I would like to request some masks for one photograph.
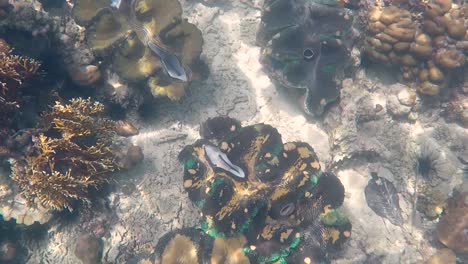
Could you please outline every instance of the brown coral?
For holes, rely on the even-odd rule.
[[[3,142],[7,135],[9,127],[13,121],[14,114],[20,106],[21,100],[18,93],[25,85],[28,80],[37,75],[41,64],[37,61],[28,58],[13,54],[13,51],[10,47],[4,40],[0,39],[0,157],[10,155],[2,155],[1,153],[9,153]]]
[[[56,103],[49,112],[43,115],[43,126],[44,132],[34,139],[34,145],[24,162],[13,162],[12,167],[12,179],[18,183],[29,202],[33,202],[36,196],[42,205],[57,210],[67,209],[72,210],[76,200],[86,203],[90,203],[90,188],[97,188],[109,181],[109,173],[118,169],[114,153],[111,149],[111,137],[113,133],[114,126],[113,122],[98,116],[104,109],[103,105],[99,103],[94,103],[89,99],[85,100],[80,98],[71,100],[69,104]]]
[[[371,60],[391,65],[399,66],[401,70],[401,76],[403,80],[414,83],[420,93],[428,95],[436,95],[449,84],[449,80],[455,75],[454,70],[461,70],[466,64],[466,49],[468,17],[468,9],[466,5],[459,6],[453,5],[451,0],[431,0],[425,1],[390,1],[391,5],[372,7],[367,16],[367,24],[368,34],[365,45],[365,53]]]
[[[449,200],[446,208],[445,215],[441,218],[439,223],[437,226],[437,236],[440,242],[441,242],[449,248],[455,251],[464,253],[468,252],[468,236],[466,232],[468,229],[468,192],[462,192],[464,193],[459,193]]]

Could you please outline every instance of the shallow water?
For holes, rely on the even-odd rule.
[[[5,40],[20,54],[42,61],[43,76],[28,83],[20,95],[25,95],[5,137],[12,141],[0,140],[0,146],[15,150],[13,158],[19,161],[34,142],[30,136],[21,142],[13,131],[25,131],[39,123],[42,111],[47,111],[54,101],[82,97],[102,102],[107,110],[102,115],[115,121],[127,121],[137,128],[138,134],[112,137],[113,151],[128,162],[127,149],[130,144],[140,147],[144,158],[110,175],[111,180],[98,189],[89,187],[90,205],[72,201],[74,211],[31,211],[21,195],[21,186],[11,179],[10,164],[0,151],[1,168],[0,175],[0,263],[134,263],[155,262],[162,250],[157,246],[164,234],[186,228],[201,228],[204,216],[213,214],[209,208],[196,204],[186,181],[191,172],[187,164],[179,161],[181,151],[201,138],[202,122],[220,115],[240,120],[242,128],[264,123],[276,129],[283,142],[304,142],[311,146],[317,157],[321,171],[335,174],[344,187],[344,203],[337,209],[353,225],[350,235],[338,249],[329,249],[329,263],[428,263],[431,256],[452,248],[443,261],[447,263],[466,263],[467,201],[453,205],[448,199],[467,192],[468,135],[462,113],[467,112],[466,66],[462,68],[440,95],[430,96],[417,92],[415,86],[398,79],[399,70],[362,60],[362,44],[355,44],[349,55],[350,70],[336,75],[339,99],[326,104],[324,114],[320,116],[306,114],[304,110],[304,89],[285,88],[262,58],[265,50],[258,46],[257,32],[261,21],[263,0],[228,1],[180,0],[182,16],[199,29],[203,38],[201,61],[192,62],[187,46],[177,37],[178,31],[160,32],[165,43],[193,74],[188,86],[170,78],[158,64],[158,56],[146,57],[136,64],[125,58],[144,54],[145,47],[126,36],[107,47],[101,34],[91,45],[89,32],[97,28],[111,35],[121,29],[94,25],[92,20],[76,25],[77,14],[68,4],[58,5],[53,1],[31,1],[15,0],[7,18],[0,21],[0,38]],[[245,160],[229,152],[223,161],[206,161],[208,165],[228,180],[239,181],[227,168],[239,168],[252,183],[259,175],[257,166],[252,174]],[[223,249],[218,260],[210,259],[211,263],[242,263],[247,243],[240,246],[233,242]],[[288,215],[298,213],[300,197],[279,212]],[[307,264],[313,254],[303,242],[294,252],[305,252],[300,259]],[[249,135],[240,136],[231,127],[222,134],[241,138],[243,144],[253,138]],[[270,189],[283,186],[286,178],[265,189],[261,201],[270,199]],[[303,226],[287,222],[297,230],[311,233],[315,225]],[[37,215],[48,216],[45,224],[29,224]],[[161,5],[164,14],[173,14],[173,4]],[[451,220],[455,234],[439,227]],[[231,149],[253,155],[252,145],[240,151],[232,144]],[[232,222],[243,223],[250,215],[246,211],[245,218],[238,217]],[[240,201],[248,201],[249,191],[243,191]],[[314,69],[309,81],[321,80]],[[175,254],[184,257],[186,243]],[[189,24],[184,24],[184,30],[195,36]],[[54,138],[58,132],[52,128],[46,135]],[[222,143],[210,141],[222,150],[227,151]],[[217,235],[210,236],[201,235],[203,240],[210,241]],[[300,193],[302,189],[288,189],[288,193]],[[98,2],[80,0],[84,6]],[[464,249],[454,248],[454,244],[465,245]],[[157,88],[151,86],[150,78],[155,80]],[[149,15],[143,14],[140,19],[145,22]],[[264,142],[275,137],[269,133]],[[265,244],[266,252],[275,251]],[[266,143],[263,151],[272,151]],[[288,56],[298,51],[287,50]],[[294,175],[302,173],[298,166]],[[187,263],[197,263],[192,257]],[[259,226],[262,221],[254,218]]]

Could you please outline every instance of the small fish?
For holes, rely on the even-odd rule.
[[[240,178],[245,178],[245,174],[243,170],[238,166],[234,165],[229,159],[226,154],[222,152],[216,147],[208,145],[204,145],[206,155],[211,164],[216,167],[223,169]]]
[[[153,41],[147,41],[148,48],[154,52],[154,53],[160,57],[162,63],[164,68],[171,78],[177,79],[186,82],[189,80],[187,72],[180,61],[178,57],[173,53],[165,49],[158,45]]]
[[[112,0],[110,6],[114,8],[119,9],[122,3],[122,0]]]
[[[135,0],[132,0],[129,5],[130,11],[130,16],[128,22],[130,26],[137,34],[152,52],[153,52],[160,58],[162,65],[164,69],[170,77],[179,80],[183,82],[188,82],[190,78],[191,73],[189,69],[185,69],[177,55],[169,50],[163,47],[162,43],[158,35],[154,36],[148,29],[137,20],[135,13]],[[120,6],[121,0],[112,0],[112,6]]]

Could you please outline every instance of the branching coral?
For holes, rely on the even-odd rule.
[[[342,244],[351,234],[351,226],[348,220],[335,210],[344,202],[344,188],[338,178],[332,174],[321,172],[318,159],[312,148],[307,143],[299,142],[283,143],[277,130],[268,125],[260,124],[242,127],[239,121],[224,117],[210,119],[202,125],[201,134],[203,138],[184,148],[178,157],[185,166],[183,184],[191,200],[201,210],[204,221],[200,230],[192,229],[174,232],[164,236],[158,244],[158,257],[165,263],[174,263],[174,258],[189,260],[194,263],[203,259],[211,259],[211,263],[301,263],[313,260],[322,261],[328,258],[328,250]],[[174,249],[183,244],[190,246],[194,251],[176,255]]]
[[[29,58],[11,54],[12,50],[5,41],[0,39],[0,106],[3,104],[16,104],[18,90],[25,81],[35,75],[38,71],[41,64],[39,62]]]
[[[371,9],[368,14],[367,23],[368,35],[366,39],[365,52],[368,57],[373,60],[400,67],[402,79],[414,83],[420,93],[430,95],[438,95],[441,89],[448,85],[452,76],[458,73],[462,73],[463,68],[466,64],[467,46],[468,37],[466,33],[468,29],[468,5],[452,5],[452,0],[432,0],[430,1],[397,1],[387,6],[378,6]]]
[[[3,142],[8,133],[9,127],[13,120],[15,111],[20,107],[21,100],[19,92],[26,82],[36,75],[38,74],[41,65],[39,62],[29,58],[13,54],[13,50],[9,46],[4,40],[0,39],[0,152],[7,152]]]
[[[98,116],[104,109],[102,104],[93,102],[89,99],[72,99],[69,104],[64,105],[58,101],[47,114],[46,112],[43,117],[44,132],[34,139],[34,145],[25,161],[12,161],[12,179],[18,183],[29,202],[34,202],[36,196],[42,205],[57,210],[67,209],[72,210],[76,200],[86,203],[90,203],[90,190],[99,188],[103,183],[109,182],[109,173],[117,169],[116,157],[110,146],[114,126],[113,122]]]

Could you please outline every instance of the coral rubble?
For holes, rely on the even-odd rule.
[[[307,113],[313,115],[321,115],[328,104],[338,99],[340,89],[336,82],[344,73],[346,67],[350,61],[350,53],[354,42],[353,29],[353,12],[349,9],[323,4],[319,1],[289,0],[281,0],[279,1],[265,1],[262,11],[262,19],[257,36],[257,44],[262,47],[261,62],[272,80],[287,88],[297,88],[305,91],[303,108]]]
[[[92,188],[98,188],[110,180],[109,173],[117,169],[114,151],[111,150],[111,138],[114,132],[114,122],[98,116],[104,109],[102,104],[79,98],[71,100],[69,104],[56,103],[49,112],[45,113],[42,118],[43,132],[33,139],[34,144],[27,155],[24,162],[20,160],[11,162],[12,170],[11,178],[18,183],[28,201],[33,204],[37,198],[41,205],[52,209],[61,210],[66,208],[72,210],[76,200],[86,203],[90,203],[90,192]]]
[[[344,202],[344,187],[334,174],[322,172],[318,159],[313,149],[307,143],[301,142],[283,143],[277,130],[269,125],[259,124],[242,127],[239,121],[225,117],[217,117],[204,122],[201,131],[202,139],[184,148],[178,157],[184,165],[184,174],[183,185],[193,203],[201,210],[204,221],[200,229],[191,229],[168,234],[161,239],[158,246],[158,257],[171,264],[174,258],[183,259],[188,258],[192,261],[211,258],[212,262],[224,260],[228,263],[267,263],[280,262],[297,263],[308,260],[325,261],[330,250],[339,246],[351,235],[351,223],[335,209]],[[192,246],[197,254],[190,253],[175,255],[171,253],[180,245]]]
[[[190,68],[198,62],[202,49],[203,41],[200,30],[194,25],[182,18],[182,8],[177,0],[164,1],[158,0],[146,0],[122,1],[120,9],[110,9],[110,1],[93,1],[91,6],[87,0],[78,0],[73,9],[74,19],[86,26],[86,32],[88,44],[98,56],[105,58],[108,54],[113,54],[111,63],[114,70],[125,80],[131,82],[143,82],[155,97],[164,96],[174,100],[180,99],[185,93],[187,82],[182,82],[170,77],[165,71],[160,57],[153,52],[147,44],[147,38],[158,39],[165,50],[177,55],[184,67]],[[194,76],[197,70],[193,66]],[[91,12],[86,11],[91,8]]]
[[[367,17],[367,27],[368,35],[365,42],[365,53],[370,59],[390,65],[397,65],[401,71],[401,78],[406,81],[414,83],[420,93],[428,95],[438,95],[443,88],[448,86],[450,82],[457,74],[463,75],[467,59],[468,27],[468,8],[466,4],[456,5],[450,0],[432,0],[428,1],[401,1],[384,5],[378,5],[369,11]]]

